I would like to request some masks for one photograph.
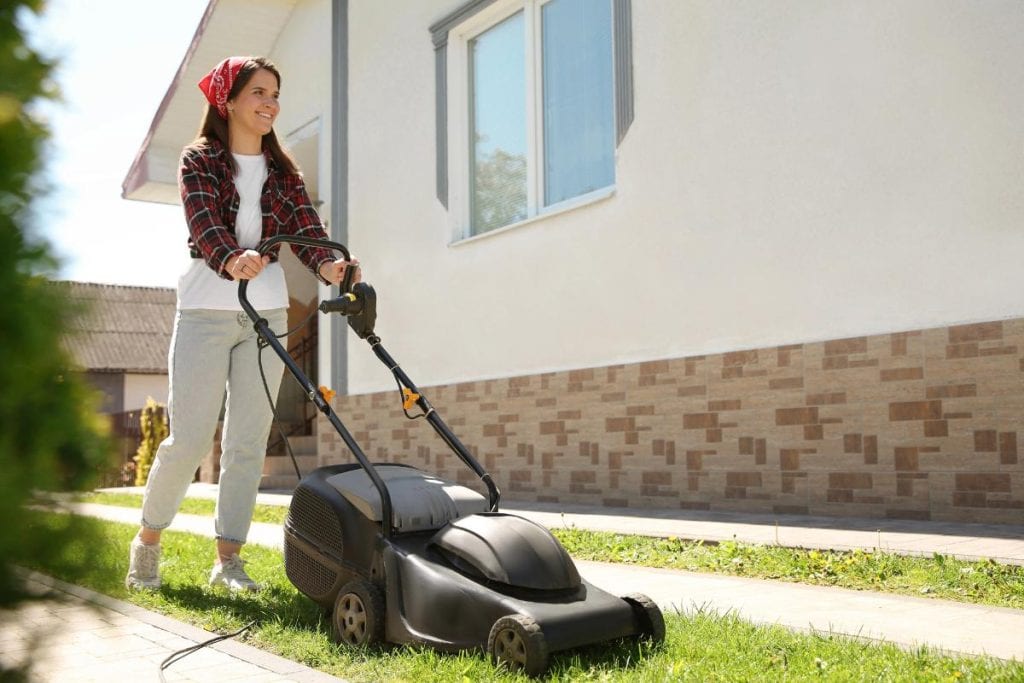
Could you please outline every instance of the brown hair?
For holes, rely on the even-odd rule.
[[[227,120],[219,115],[216,108],[207,103],[196,138],[190,145],[201,145],[208,144],[214,140],[220,142],[224,149],[230,151]],[[252,57],[242,66],[228,95],[228,100],[235,99],[257,70],[264,69],[272,73],[275,77],[280,88],[281,76],[276,66],[266,57]],[[300,171],[294,158],[281,146],[274,129],[262,137],[262,148],[268,151],[276,164],[285,173],[299,175]],[[229,157],[233,167],[237,172],[237,166],[233,157]]]

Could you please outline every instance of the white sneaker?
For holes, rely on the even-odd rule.
[[[151,545],[143,544],[138,537],[135,537],[130,546],[130,559],[129,570],[125,580],[125,586],[130,590],[158,590],[161,586],[161,580],[159,574],[160,544]]]
[[[240,558],[238,554],[232,554],[228,560],[214,565],[210,575],[209,584],[215,587],[224,587],[233,592],[246,591],[254,592],[260,589],[259,585],[250,578],[244,569],[245,561]]]

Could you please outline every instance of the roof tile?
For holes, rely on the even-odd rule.
[[[172,288],[143,287],[68,281],[54,283],[68,288],[68,297],[83,314],[69,321],[69,333],[65,339],[65,345],[77,365],[92,372],[127,372],[145,374],[162,374],[167,372],[167,357],[176,306],[176,291]]]

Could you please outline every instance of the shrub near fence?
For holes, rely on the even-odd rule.
[[[142,444],[144,435],[142,415],[146,409],[109,414],[113,447],[106,466],[99,472],[98,487],[130,487],[136,485],[137,464],[135,458]],[[165,407],[154,402],[152,405],[154,425],[166,425]],[[150,439],[156,438],[153,450],[155,454],[155,446],[166,434],[166,427]],[[144,476],[148,473],[148,466]]]
[[[151,398],[147,398],[146,404],[140,415],[140,425],[141,437],[139,446],[134,459],[136,467],[135,472],[135,485],[140,486],[145,484],[159,445],[167,437],[169,430],[164,408]]]
[[[141,434],[140,420],[141,410],[136,410],[109,414],[112,449],[106,465],[99,473],[98,480],[98,487],[118,487],[133,486],[135,481],[135,463],[133,459],[139,445]]]

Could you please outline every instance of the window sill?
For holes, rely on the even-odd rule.
[[[448,247],[457,247],[465,245],[512,231],[552,217],[568,213],[587,206],[601,202],[610,198],[615,195],[615,186],[612,185],[562,202],[547,208],[542,212],[536,215],[514,223],[482,233],[457,239],[450,243]]]

